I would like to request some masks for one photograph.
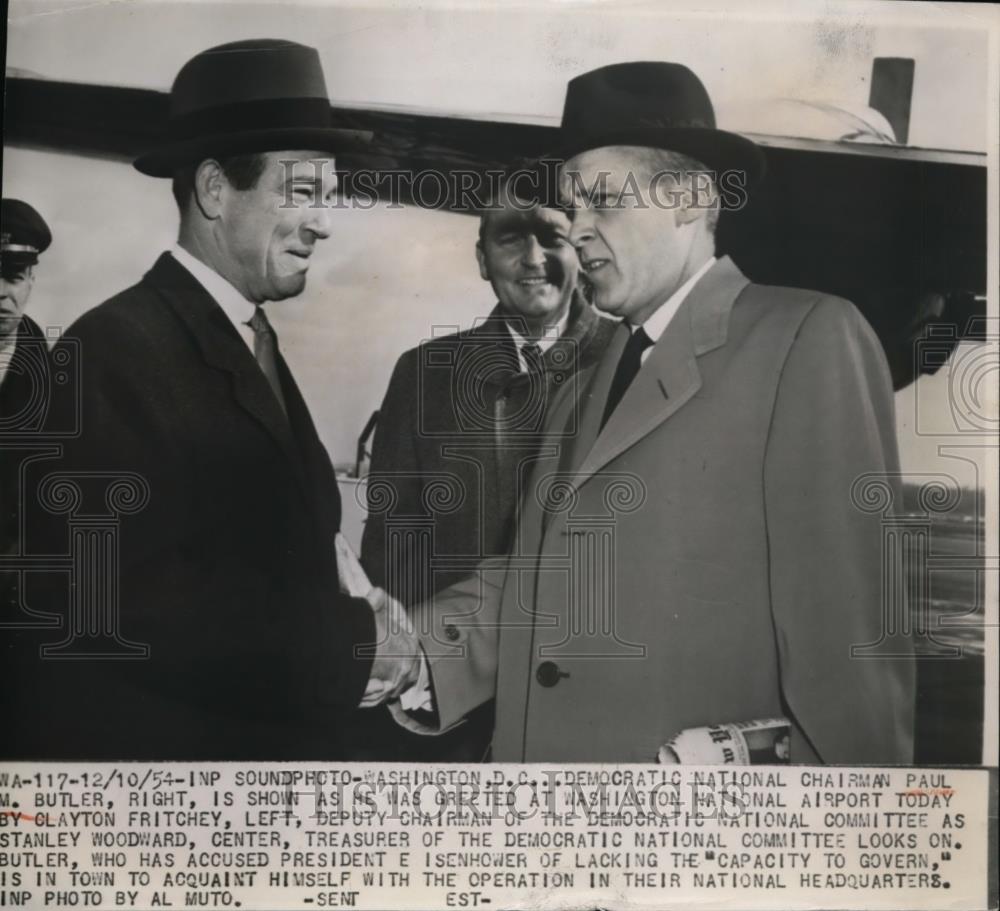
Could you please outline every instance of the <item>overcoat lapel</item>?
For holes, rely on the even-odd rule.
[[[577,404],[567,395],[553,411],[547,449],[558,450],[560,438],[572,437],[559,460],[559,474],[576,490],[615,458],[683,408],[702,385],[696,358],[725,344],[732,307],[748,281],[727,256],[715,264],[696,285],[648,357],[603,431],[599,428],[612,378],[629,335],[627,327],[619,326],[593,373],[579,405],[578,423],[574,434],[572,410]],[[504,588],[500,620],[497,722],[494,746],[499,755],[523,757],[532,684],[531,665],[534,646],[534,628],[544,607],[537,599],[538,571],[547,557],[566,557],[566,538],[549,535],[550,524],[558,509],[554,504],[542,505],[540,497],[527,497],[523,501],[516,542]]]
[[[266,378],[247,347],[220,307],[199,282],[168,254],[164,252],[144,278],[168,303],[190,332],[204,361],[210,366],[230,374],[234,399],[274,440],[287,457],[307,503],[311,500],[309,485],[291,427]]]
[[[619,357],[628,337],[627,329],[621,326],[595,375],[590,393],[582,409],[579,445],[574,455],[572,484],[578,488],[610,462],[635,444],[680,410],[702,386],[697,357],[725,344],[732,306],[741,291],[749,282],[727,256],[712,267],[690,292],[658,341],[603,429],[599,425]]]

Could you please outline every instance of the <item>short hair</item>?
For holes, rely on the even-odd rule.
[[[507,204],[510,188],[509,184],[505,178],[497,189],[489,194],[479,212],[478,244],[482,246],[486,240],[487,230],[490,220]]]
[[[221,169],[228,182],[237,190],[248,190],[254,188],[264,171],[267,163],[266,154],[262,152],[255,152],[224,157],[217,159]],[[202,159],[197,162],[187,165],[175,172],[172,183],[172,192],[179,209],[183,212],[194,191],[195,176],[200,165],[206,159]]]
[[[647,179],[652,180],[655,176],[664,172],[687,174],[691,172],[699,172],[708,174],[712,189],[717,190],[717,181],[711,176],[714,172],[701,162],[690,156],[670,150],[646,147],[635,147],[630,150],[637,165],[645,170]],[[717,204],[706,210],[706,225],[709,231],[714,234],[719,218],[720,210]]]
[[[566,206],[558,199],[558,175],[553,166],[558,163],[553,159],[529,157],[519,157],[508,163],[502,175],[492,171],[486,172],[486,176],[500,176],[495,184],[491,181],[487,188],[487,194],[479,209],[479,221],[478,242],[480,246],[485,240],[487,227],[492,216],[504,208],[514,199],[526,212],[531,206],[567,212]]]

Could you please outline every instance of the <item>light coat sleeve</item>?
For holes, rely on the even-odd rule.
[[[471,711],[496,696],[496,682],[500,625],[499,618],[506,572],[506,557],[483,561],[472,575],[445,589],[411,611],[411,619],[418,632],[428,667],[437,725],[425,724],[404,711],[398,703],[390,704],[390,711],[397,722],[412,731],[425,734],[440,734],[460,724]]]
[[[903,764],[912,762],[915,697],[914,664],[909,640],[898,636],[885,641],[887,601],[883,586],[883,533],[892,511],[873,510],[859,501],[857,481],[865,477],[880,483],[897,509],[901,504],[892,386],[882,349],[872,330],[851,303],[835,298],[821,298],[809,310],[786,357],[777,390],[765,457],[764,488],[772,609],[779,655],[782,695],[793,722],[792,762]]]

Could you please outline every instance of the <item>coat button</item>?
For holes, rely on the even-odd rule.
[[[445,626],[444,630],[446,638],[450,641],[457,641],[460,637],[460,633],[458,629],[455,625],[450,624]]]
[[[555,686],[561,677],[568,677],[569,673],[561,670],[555,662],[547,661],[540,664],[536,670],[536,679],[542,686],[549,687]]]

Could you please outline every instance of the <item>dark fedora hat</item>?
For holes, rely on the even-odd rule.
[[[561,123],[559,157],[566,159],[585,151],[608,146],[641,146],[669,150],[690,156],[717,172],[739,170],[747,174],[747,186],[763,177],[764,161],[760,148],[744,137],[717,129],[713,106],[704,85],[690,69],[680,64],[664,62],[628,62],[605,66],[578,76],[569,82]]]
[[[228,43],[201,52],[183,66],[172,85],[168,121],[158,147],[140,156],[133,164],[141,173],[158,177],[171,177],[179,167],[210,157],[288,149],[312,150],[332,152],[350,148],[371,135],[363,132],[332,128],[329,98],[318,52],[313,48],[285,40],[261,39]]]

